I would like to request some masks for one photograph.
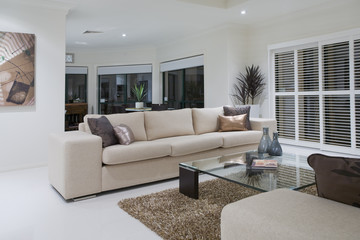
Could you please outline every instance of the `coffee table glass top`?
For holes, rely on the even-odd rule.
[[[259,154],[255,151],[251,151],[241,153],[210,158],[182,163],[180,163],[180,167],[221,178],[230,181],[261,191],[270,191],[279,188],[287,188],[297,190],[315,184],[315,176],[314,172],[307,162],[307,156],[295,154],[285,153],[281,156],[270,156],[267,154]],[[275,159],[279,165],[275,168],[256,169],[250,165],[254,159]]]

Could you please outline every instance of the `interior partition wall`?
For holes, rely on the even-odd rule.
[[[273,103],[274,115],[277,119],[279,136],[282,142],[318,148],[325,150],[336,151],[356,154],[360,154],[360,34],[360,29],[351,34],[347,33],[340,37],[319,40],[282,48],[275,48],[270,50],[271,80],[271,91]]]
[[[184,108],[204,108],[204,76],[203,55],[196,56],[182,59],[166,62],[160,64],[160,70],[163,75],[163,102],[168,104],[169,108],[179,109]]]
[[[108,114],[120,112],[126,107],[134,107],[136,100],[132,90],[135,85],[143,84],[147,93],[144,102],[148,105],[150,105],[152,100],[152,65],[148,64],[144,65],[115,66],[98,67],[98,105],[99,107],[98,112],[101,114]]]

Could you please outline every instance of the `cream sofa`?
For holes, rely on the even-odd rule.
[[[102,115],[86,115],[83,122],[79,127],[79,131],[51,134],[49,138],[49,179],[52,186],[66,199],[73,199],[106,191],[171,178],[178,177],[179,173],[178,163],[183,162],[249,150],[256,149],[262,135],[262,129],[265,125],[270,128],[270,133],[276,129],[276,121],[272,119],[251,119],[252,131],[218,132],[218,115],[223,115],[223,107],[217,108],[191,109],[185,109],[169,111],[156,111],[106,115],[112,125],[125,124],[131,128],[134,134],[135,141],[129,145],[115,145],[102,148],[102,138],[91,134],[87,121],[88,118],[97,118]]]
[[[288,189],[279,189],[260,194],[226,205],[223,209],[221,215],[221,240],[251,239],[264,240],[308,240],[312,239],[317,240],[352,240],[359,239],[360,233],[360,208],[355,207],[331,200]]]

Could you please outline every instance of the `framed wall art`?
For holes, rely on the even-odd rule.
[[[8,106],[31,105],[35,105],[35,89],[34,91],[35,83],[35,35],[33,34],[8,32],[0,32],[0,106]]]

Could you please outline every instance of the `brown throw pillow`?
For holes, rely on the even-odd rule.
[[[347,204],[357,207],[360,207],[360,159],[341,157],[332,157],[320,154],[313,154],[308,157],[308,164],[314,169],[316,178],[316,183],[319,196]]]
[[[246,126],[247,130],[252,130],[249,117],[250,117],[250,111],[251,107],[249,106],[232,107],[230,106],[223,106],[224,114],[226,116],[233,116],[238,115],[247,114],[246,121]]]
[[[110,122],[105,116],[101,116],[100,118],[88,118],[88,124],[92,134],[99,136],[102,138],[102,144],[103,148],[113,145],[118,144],[118,141],[115,135],[113,127]]]
[[[136,140],[133,133],[131,129],[131,128],[124,124],[120,124],[120,125],[114,127],[115,135],[119,141],[121,145],[128,145]]]
[[[219,132],[230,131],[243,131],[247,130],[246,125],[246,120],[247,114],[242,114],[244,115],[229,116],[225,116],[219,115]]]

